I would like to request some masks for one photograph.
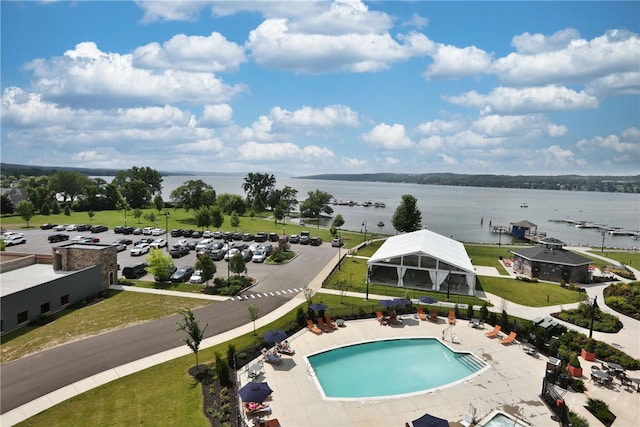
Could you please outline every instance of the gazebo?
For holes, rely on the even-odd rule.
[[[370,283],[382,284],[392,286],[439,291],[451,291],[475,296],[476,274],[469,257],[463,244],[459,242],[428,230],[420,230],[413,232],[390,237],[383,244],[371,257],[368,261],[368,279]]]

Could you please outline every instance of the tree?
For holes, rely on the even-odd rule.
[[[136,181],[141,181],[147,189],[150,195],[161,192],[162,188],[162,177],[160,173],[154,169],[149,167],[139,167],[135,166],[125,171],[118,171],[113,181],[119,189],[126,187],[126,183]]]
[[[159,193],[154,196],[153,201],[154,206],[158,212],[159,214],[164,208],[164,201],[161,194]]]
[[[248,173],[244,179],[244,183],[242,184],[242,188],[245,192],[247,196],[247,201],[252,205],[257,198],[263,206],[268,197],[269,194],[275,186],[276,182],[276,177],[272,174],[252,173]]]
[[[196,365],[200,371],[198,359],[198,351],[206,329],[208,325],[201,329],[199,323],[192,311],[189,309],[183,309],[178,312],[183,316],[183,323],[178,322],[177,325],[178,326],[177,331],[183,331],[187,333],[187,337],[183,339],[183,340],[194,353],[196,360]]]
[[[140,219],[143,215],[143,211],[141,209],[137,208],[133,211],[134,218],[138,221],[136,222],[140,223]]]
[[[35,214],[35,209],[31,201],[23,200],[16,205],[16,211],[20,217],[26,221],[28,228],[29,226],[29,222]]]
[[[201,270],[201,276],[204,283],[208,286],[208,283],[214,276],[217,271],[216,265],[210,257],[205,254],[199,257],[195,264],[195,268]]]
[[[255,322],[259,317],[260,311],[258,306],[254,304],[248,306],[248,309],[251,321],[253,322],[254,330],[253,334],[256,335],[256,327]]]
[[[67,205],[69,204],[65,205],[64,210],[64,215],[66,216],[70,216],[71,214],[71,209],[69,205]]]
[[[246,205],[244,201],[241,196],[233,194],[224,193],[217,197],[217,204],[220,208],[224,214],[230,215],[234,211],[241,215],[246,212]]]
[[[171,272],[174,267],[174,263],[170,255],[164,255],[162,249],[152,248],[147,258],[147,272],[153,275],[155,280],[159,282],[165,282],[169,280]]]
[[[318,229],[320,224],[320,217],[321,213],[332,214],[333,210],[329,204],[333,197],[331,194],[320,190],[316,190],[308,192],[308,198],[301,204],[300,208],[302,216],[307,217],[312,217],[318,219]]]
[[[229,267],[230,271],[231,271],[237,275],[239,275],[245,271],[246,271],[246,263],[241,253],[237,252],[229,261]]]
[[[335,284],[335,289],[339,290],[340,292],[341,300],[341,304],[343,303],[343,299],[347,292],[350,287],[349,282],[345,279],[339,279]]]
[[[232,212],[230,220],[230,224],[233,228],[234,226],[234,231],[238,229],[237,228],[240,224],[240,218],[236,211]]]
[[[216,194],[212,186],[199,179],[197,180],[189,180],[171,192],[170,197],[171,200],[182,205],[185,210],[194,209],[198,209],[204,206],[212,206],[215,202]]]
[[[330,229],[333,236],[337,235],[337,231],[345,224],[345,220],[341,214],[337,214],[332,223],[332,225]]]
[[[0,213],[5,214],[9,214],[14,212],[14,207],[13,203],[9,197],[8,194],[3,194],[0,198]]]
[[[213,226],[217,229],[221,227],[224,222],[224,216],[219,206],[214,206],[212,207],[211,208],[211,222]]]
[[[145,219],[149,222],[147,223],[155,224],[157,218],[155,213],[153,212],[149,212],[145,214],[144,215],[144,219]]]
[[[421,212],[417,207],[417,201],[415,197],[411,195],[403,195],[401,201],[392,218],[392,224],[395,229],[400,232],[412,232],[420,229],[421,227],[422,216]]]
[[[212,221],[212,215],[211,208],[205,206],[198,209],[195,214],[196,223],[198,227],[204,228],[208,228]]]
[[[50,210],[48,202],[44,202],[41,207],[40,210],[40,214],[45,216],[49,216],[50,214]]]
[[[52,203],[52,212],[55,216],[56,215],[60,214],[61,211],[60,206],[57,200],[58,199],[54,199]]]
[[[84,188],[89,184],[89,179],[86,175],[73,171],[60,171],[49,177],[49,187],[52,192],[59,194],[63,197],[63,202],[73,202],[78,195],[83,192]]]
[[[94,216],[95,216],[95,214],[93,210],[89,210],[88,213],[88,215],[91,221],[92,221]]]

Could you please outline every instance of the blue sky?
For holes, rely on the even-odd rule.
[[[432,173],[436,172],[525,175],[617,175],[640,174],[640,2],[401,2],[341,0],[337,1],[57,2],[1,2],[1,161],[34,165],[126,168],[146,165],[162,171],[268,172],[289,176],[329,173]]]

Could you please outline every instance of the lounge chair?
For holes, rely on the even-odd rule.
[[[322,332],[322,330],[317,327],[310,318],[307,321],[307,326],[308,330],[309,330],[317,335],[320,335]]]
[[[247,417],[267,413],[271,413],[271,407],[267,404],[257,404],[253,402],[243,402],[243,406],[245,413]]]
[[[337,323],[333,321],[331,316],[329,315],[325,315],[325,320],[327,325],[333,329],[337,330],[339,327]]]
[[[448,319],[448,323],[452,325],[455,325],[456,321],[455,311],[451,310],[452,311],[449,311]]]
[[[388,322],[384,315],[383,315],[381,311],[378,311],[377,314],[377,318],[379,322],[380,325],[388,325]]]
[[[436,309],[431,309],[430,320],[435,321],[433,322],[438,323],[439,321],[438,314]]]
[[[327,333],[332,331],[332,329],[324,322],[324,318],[322,317],[318,317],[317,320],[317,324],[320,329],[322,329],[323,332]]]
[[[401,320],[397,317],[397,315],[394,310],[394,312],[388,317],[388,321],[393,324],[402,324]]]
[[[495,325],[493,330],[487,333],[486,334],[487,337],[492,338],[496,337],[500,333],[501,327],[501,325]]]
[[[472,413],[466,412],[465,412],[463,421],[460,422],[461,425],[465,427],[469,427],[470,425],[475,423],[475,417]]]
[[[424,312],[424,310],[422,306],[418,307],[418,311],[417,312],[419,319],[424,321],[428,321],[427,315]]]
[[[517,333],[512,331],[509,335],[508,337],[501,339],[500,343],[503,344],[511,344],[516,339]]]
[[[264,357],[264,361],[271,364],[277,365],[281,363],[281,358],[276,354],[269,351],[265,348],[262,348],[262,353]]]

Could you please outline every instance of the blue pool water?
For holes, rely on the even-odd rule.
[[[377,398],[417,393],[457,382],[474,374],[486,366],[483,362],[471,354],[454,352],[435,338],[404,338],[400,339],[382,340],[345,346],[308,356],[308,361],[313,369],[322,392],[328,398]]]

